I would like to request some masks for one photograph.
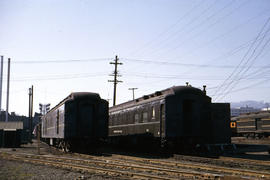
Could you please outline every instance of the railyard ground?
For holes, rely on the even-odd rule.
[[[104,180],[113,179],[110,177],[102,176],[94,174],[83,172],[79,172],[46,166],[27,163],[0,159],[0,180],[26,180],[30,179],[31,180],[59,180],[63,179],[68,180],[78,180],[82,179],[93,180]],[[21,148],[4,148],[0,149],[2,151],[12,152],[13,151],[26,153],[33,154],[37,154],[37,145],[36,141],[33,141],[33,144],[22,145]],[[40,154],[54,154],[61,153],[54,151],[46,145],[41,143],[40,150]]]
[[[3,180],[17,180],[32,179],[30,180],[51,179],[55,180],[62,179],[68,179],[66,180],[72,179],[72,180],[77,179],[81,179],[100,180],[107,179],[109,178],[102,177],[95,175],[87,173],[74,172],[72,171],[60,169],[44,166],[35,165],[27,163],[13,161],[1,160],[0,158],[0,179]]]
[[[79,172],[46,166],[20,162],[0,159],[0,179],[34,179],[91,179],[100,180],[109,179],[113,178],[105,175],[104,176],[89,173]],[[268,150],[267,152],[267,148],[270,149],[270,138],[261,140],[250,139],[238,138],[233,138],[232,143],[239,145],[240,144],[246,147],[242,149],[247,152],[238,154],[234,155],[242,158],[262,160],[266,160],[266,159],[270,160],[270,155]],[[14,151],[32,154],[37,154],[37,145],[35,140],[33,144],[22,145],[21,148],[11,149],[13,148],[1,148],[0,151],[6,151],[10,152]],[[50,148],[45,144],[41,143],[40,154],[55,154],[60,153]],[[251,144],[254,146],[245,146],[246,144]],[[115,176],[114,179],[118,179]],[[255,150],[251,148],[255,148]]]

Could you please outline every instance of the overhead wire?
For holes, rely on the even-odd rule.
[[[212,8],[215,6],[218,1],[216,0],[214,2],[209,5],[201,12],[196,16],[182,26],[181,29],[173,33],[169,34],[169,36],[162,41],[162,43],[157,44],[162,47],[166,46],[166,42],[168,42],[168,41],[184,31],[185,31],[185,28],[187,28],[191,25],[195,23],[197,22],[195,21],[197,21]],[[140,54],[143,55],[143,53]]]
[[[220,88],[218,88],[218,89],[215,93],[221,89],[228,80],[229,82],[229,80],[237,71],[240,68],[241,64],[242,64],[249,53],[254,45],[257,41],[264,29],[268,22],[268,20],[263,26],[253,42],[250,45],[247,51],[241,59],[237,66],[235,68],[232,72],[225,80],[220,86]]]
[[[70,63],[87,62],[91,62],[106,61],[114,59],[112,58],[90,58],[88,59],[74,59],[58,60],[30,60],[20,61],[16,61],[12,60],[11,63],[14,64],[38,64],[55,63]]]
[[[252,38],[252,39],[244,43],[239,46],[238,46],[227,52],[217,57],[213,58],[209,60],[205,63],[203,65],[213,64],[213,63],[218,61],[220,60],[224,60],[238,53],[248,47],[249,47],[250,44],[254,42],[256,38]],[[200,68],[199,66],[197,67],[194,66],[187,70],[182,73],[183,74],[185,74],[193,72],[197,69]],[[264,68],[262,69],[266,68],[266,69],[270,67],[269,64],[268,66],[258,67],[252,67],[255,68]],[[259,38],[262,39],[262,37]],[[233,66],[231,67],[236,67],[234,66]]]
[[[52,75],[49,77],[47,76],[49,75],[47,75],[40,77],[36,78],[38,77],[31,78],[33,77],[27,78],[26,78],[11,79],[11,81],[19,82],[32,81],[40,81],[53,80],[57,80],[74,79],[83,78],[96,77],[107,76],[107,71],[106,73],[92,74],[87,73],[85,74],[73,74],[57,75]]]
[[[248,89],[252,87],[256,87],[257,85],[261,85],[263,83],[270,81],[270,78],[266,78],[262,80],[254,83],[250,85],[240,88],[237,89],[233,91],[226,93],[229,94],[241,91]],[[225,95],[223,93],[221,93],[217,95],[221,96],[219,95]],[[210,95],[213,96],[215,95]]]
[[[225,89],[224,87],[223,92],[229,88],[236,79],[237,74],[238,75],[242,73],[244,68],[240,66],[244,63],[244,65],[247,65],[256,52],[256,51],[259,47],[263,41],[266,35],[269,31],[270,29],[267,30],[264,34],[264,38],[260,40],[260,41],[254,49],[251,54],[247,60],[245,60],[246,58],[249,54],[251,50],[256,43],[258,39],[263,32],[265,28],[269,22],[270,18],[269,17],[261,29],[257,36],[255,40],[250,46],[248,50],[244,55],[237,66],[235,68],[232,72],[225,80],[220,86],[215,93],[215,94],[219,91],[225,86]],[[263,50],[268,43],[269,42],[266,42],[262,49]],[[224,84],[228,81],[230,81],[228,80],[232,79],[226,86]],[[253,59],[253,61],[257,59],[258,55]],[[258,54],[260,55],[262,51]],[[233,77],[234,75],[235,77]]]
[[[171,61],[167,59],[167,60],[158,61],[142,59],[123,58],[122,58],[120,58],[124,61],[136,62],[146,64],[152,64],[161,65],[178,66],[194,67],[207,68],[235,68],[235,66],[231,65],[222,65],[204,64],[199,64],[185,63],[171,62]],[[256,68],[270,68],[270,66],[265,66],[263,67],[253,67]]]
[[[193,49],[189,52],[188,56],[192,55],[192,52],[196,52],[198,48],[205,47],[208,45],[209,45],[213,42],[223,37],[229,33],[234,32],[235,30],[239,28],[244,27],[244,25],[248,24],[252,21],[268,12],[269,12],[269,8],[268,10],[262,11],[257,14],[254,16],[250,18],[246,21],[234,27],[222,34],[217,36],[206,43],[203,44],[196,49],[197,48],[191,48]],[[246,4],[244,3],[241,4],[236,8],[234,10],[239,8],[244,5]]]
[[[193,11],[197,8],[204,4],[204,0],[201,0],[200,3],[199,3],[195,5],[184,14],[184,15],[177,19],[177,21],[173,24],[161,32],[151,40],[146,43],[138,49],[134,50],[130,53],[129,54],[130,56],[134,55],[134,54],[144,50],[146,48],[150,46],[154,42],[158,39],[165,35],[166,34],[172,29],[175,27],[186,17]]]
[[[191,39],[198,36],[199,35],[203,32],[205,32],[205,29],[208,29],[213,26],[222,21],[220,20],[223,19],[227,17],[237,10],[238,9],[245,4],[246,4],[246,2],[241,4],[236,8],[234,9],[224,16],[223,16],[217,20],[213,23],[209,25],[205,28],[195,35],[190,36],[190,37],[185,39],[181,41],[179,41],[177,39],[175,39],[173,40],[175,41],[177,40],[177,44],[177,45],[171,48],[166,48],[169,47],[169,44],[163,42],[163,47],[167,47],[165,48],[163,48],[161,52],[164,54],[167,53],[167,54],[172,51],[176,49],[177,49],[185,44],[184,42],[190,41],[190,39]],[[185,33],[184,37],[187,37],[187,35],[192,33],[193,31],[197,30],[201,27],[203,27],[202,25],[208,22],[209,22],[209,20],[215,17],[216,17],[216,15],[220,13],[224,10],[232,5],[235,1],[236,0],[233,0],[231,1],[220,9],[213,13],[198,24],[197,24],[191,28],[188,32]],[[160,52],[159,54],[161,54]]]
[[[246,24],[247,24],[255,18],[259,17],[260,16],[255,16],[240,24],[234,27],[222,34],[217,36],[210,40],[205,43],[203,43],[200,45],[196,47],[194,47],[190,50],[180,54],[186,54],[189,56],[190,56],[199,49],[201,48],[205,48],[210,45],[215,41],[219,39],[224,37],[228,34],[235,31],[236,29],[244,27],[242,26]],[[244,2],[235,8],[225,15],[220,18],[219,18],[214,22],[209,25],[205,28],[200,31],[194,35],[190,36],[190,37],[185,39],[185,42],[189,41],[190,42],[197,37],[203,33],[207,31],[206,30],[221,22],[223,22],[222,19],[224,19],[228,17],[238,10],[240,8],[241,8],[248,3]],[[179,43],[179,41],[178,41],[176,46],[168,49],[163,52],[163,54],[165,53],[169,54],[168,53],[174,50],[178,49],[184,45],[186,43]],[[195,29],[197,28],[195,28],[188,32],[189,33]],[[259,15],[263,14],[264,13],[259,13]],[[264,12],[268,12],[269,10],[267,11],[262,11]]]
[[[209,5],[199,14],[186,23],[187,24],[182,25],[181,29],[173,33],[172,33],[160,43],[158,45],[159,48],[166,47],[166,46],[170,40],[171,39],[175,39],[176,36],[181,33],[185,31],[185,29],[190,28],[188,27],[195,23],[201,18],[199,17],[203,17],[203,15],[207,13],[210,9],[214,7],[218,1],[216,0],[213,2],[215,3],[213,3]],[[157,50],[154,50],[150,51],[150,53],[153,52],[157,52]],[[142,56],[145,53],[141,53]]]
[[[222,99],[228,94],[228,93],[234,89],[237,84],[241,79],[241,76],[244,76],[246,72],[251,68],[249,67],[247,67],[240,77],[239,76],[236,80],[232,80],[230,84],[228,85],[232,85],[228,88],[230,88],[229,90],[225,89],[226,92],[224,93],[222,97],[219,98]],[[253,59],[256,60],[261,54],[262,51],[263,53],[263,51],[270,41],[270,37],[268,40],[264,45],[261,50],[261,52],[257,53],[259,54]],[[249,65],[252,66],[252,65],[253,64]]]

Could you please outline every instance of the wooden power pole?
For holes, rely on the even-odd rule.
[[[6,107],[6,117],[5,121],[8,122],[8,118],[9,104],[9,95],[10,81],[10,58],[8,58],[8,67],[7,82],[7,92]]]
[[[133,96],[133,101],[135,98],[134,91],[138,89],[139,88],[130,88],[127,90],[132,90]]]
[[[31,88],[29,88],[29,141],[32,142],[32,122],[33,106],[33,84]]]
[[[114,91],[113,102],[113,106],[117,105],[116,104],[116,89],[117,83],[124,82],[122,81],[117,80],[117,77],[119,77],[122,75],[119,75],[117,68],[118,65],[122,65],[123,63],[118,62],[119,58],[118,60],[118,56],[116,56],[114,60],[114,62],[110,62],[111,65],[112,63],[115,67],[115,69],[112,75],[111,73],[110,76],[114,76],[114,80],[108,80],[108,82],[113,82],[114,84]]]

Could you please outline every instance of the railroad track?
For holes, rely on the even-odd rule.
[[[192,156],[180,155],[175,155],[174,157],[177,159],[191,161],[196,162],[213,163],[218,164],[222,164],[226,163],[231,165],[236,164],[238,164],[235,166],[239,166],[239,164],[246,165],[251,165],[260,169],[262,169],[269,170],[270,173],[270,162],[270,161],[255,160],[240,158],[230,157],[224,156],[220,156],[219,159],[203,157]]]
[[[63,157],[48,155],[38,155],[18,153],[0,153],[1,158],[20,161],[53,166],[62,168],[94,173],[127,178],[148,179],[176,179],[183,178],[212,179],[222,179],[226,177],[247,178],[251,178],[270,179],[270,172],[256,171],[244,169],[223,167],[196,163],[171,161],[167,160],[163,160],[143,158],[122,155],[102,156],[98,156],[79,154],[75,153],[71,154],[67,154]],[[191,157],[189,158],[200,159],[200,157]]]
[[[37,155],[17,153],[16,154],[12,153],[1,153],[0,157],[4,159],[20,161],[37,164],[46,165],[79,171],[89,172],[99,174],[104,174],[112,176],[116,176],[125,178],[148,179],[177,179],[182,178],[184,179],[188,178],[213,179],[222,179],[224,176],[211,173],[205,173],[196,171],[188,170],[183,170],[168,168],[163,168],[156,166],[141,165],[125,162],[121,162],[123,163],[113,161],[105,160],[96,160],[90,159],[92,160],[79,159],[64,157]]]
[[[236,161],[239,162],[246,163],[254,165],[261,165],[269,167],[270,170],[270,161],[255,160],[240,158],[235,158],[231,157],[221,156],[219,160],[222,161],[232,162]]]
[[[182,162],[163,160],[152,159],[136,157],[129,156],[123,155],[112,155],[112,157],[106,156],[108,157],[99,157],[88,155],[77,154],[77,155],[90,159],[94,159],[98,158],[99,160],[103,159],[104,160],[108,160],[113,161],[117,163],[137,163],[138,165],[149,164],[146,166],[153,166],[166,167],[178,169],[189,169],[196,170],[202,172],[206,172],[211,173],[228,176],[245,177],[268,179],[270,179],[270,172],[263,171],[259,171],[244,169],[236,168],[224,167],[215,165],[207,164],[207,165],[199,163]]]

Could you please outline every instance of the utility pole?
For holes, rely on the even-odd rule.
[[[0,120],[2,120],[2,90],[3,76],[3,64],[4,58],[5,57],[1,56],[1,68],[0,72],[1,70],[0,75]]]
[[[29,88],[29,139],[31,143],[32,141],[32,122],[33,106],[33,84],[31,88]]]
[[[137,90],[139,88],[130,88],[127,90],[132,90],[133,94],[133,101],[135,97],[134,94],[134,90]]]
[[[8,118],[9,104],[9,92],[10,78],[10,58],[8,58],[8,67],[7,82],[7,99],[6,103],[7,101],[6,106],[6,120],[4,121],[8,122]]]
[[[119,58],[118,60],[118,56],[116,56],[114,60],[114,62],[110,62],[110,64],[114,64],[115,65],[115,69],[113,73],[114,74],[109,75],[112,76],[114,76],[114,80],[108,80],[108,82],[113,82],[114,84],[114,91],[113,102],[113,106],[117,105],[116,104],[116,89],[117,83],[124,82],[122,81],[117,80],[117,76],[118,77],[122,76],[118,74],[117,67],[118,65],[122,65],[123,63],[118,62]]]

